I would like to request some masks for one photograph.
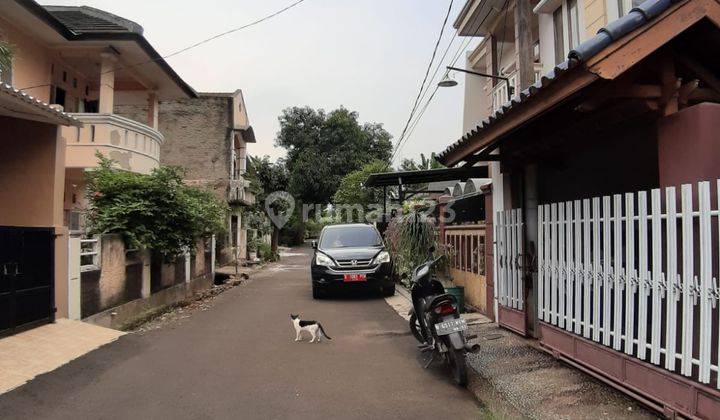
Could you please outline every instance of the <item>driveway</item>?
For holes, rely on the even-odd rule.
[[[195,312],[191,317],[150,332],[128,335],[0,397],[0,411],[2,418],[259,418],[443,418],[477,418],[482,411],[468,392],[453,385],[441,366],[422,369],[424,356],[418,352],[414,339],[407,334],[407,323],[381,298],[370,296],[362,298],[341,298],[313,301],[308,276],[309,248],[297,248],[289,256],[252,277],[250,282],[220,295],[209,310]],[[305,318],[321,321],[332,341],[319,343],[295,343],[289,313],[299,313]]]

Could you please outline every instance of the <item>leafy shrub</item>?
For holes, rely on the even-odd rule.
[[[99,168],[87,173],[87,195],[90,205],[87,217],[90,230],[95,233],[114,233],[121,234],[129,248],[144,248],[153,250],[169,260],[181,254],[187,249],[194,251],[196,238],[222,232],[225,228],[228,209],[227,204],[217,198],[211,191],[187,186],[183,182],[184,170],[178,167],[161,166],[148,175],[113,169],[113,161],[98,154]]]
[[[305,229],[305,225],[302,221],[300,216],[296,210],[290,218],[283,228],[281,229],[279,237],[279,244],[286,246],[296,246],[301,244],[304,242],[306,233]]]
[[[258,245],[258,250],[259,256],[263,262],[273,262],[279,260],[279,256],[277,253],[273,253],[272,250],[271,245],[263,242]]]

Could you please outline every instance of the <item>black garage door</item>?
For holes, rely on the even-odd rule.
[[[55,312],[54,299],[54,234],[51,228],[38,228],[4,227],[0,226],[0,336],[11,334],[36,325],[53,321]]]

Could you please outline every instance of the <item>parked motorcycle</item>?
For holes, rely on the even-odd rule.
[[[424,352],[432,352],[432,356],[424,368],[428,368],[435,359],[445,360],[448,364],[456,384],[465,387],[467,382],[466,353],[471,352],[476,352],[480,349],[478,345],[469,345],[467,341],[476,336],[466,336],[467,325],[465,320],[460,317],[460,310],[457,299],[452,295],[446,293],[442,284],[436,278],[434,268],[442,257],[435,259],[431,256],[435,250],[431,248],[429,260],[414,269],[411,278],[411,293],[413,308],[410,313],[410,329],[413,335],[420,343],[419,348]]]

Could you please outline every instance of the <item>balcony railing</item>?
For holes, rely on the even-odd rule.
[[[247,205],[252,205],[255,201],[255,197],[250,190],[250,182],[246,180],[240,179],[235,180],[231,180],[229,184],[228,201],[232,203],[239,203]]]
[[[97,159],[94,154],[98,151],[116,161],[120,168],[134,172],[147,173],[159,165],[160,146],[164,141],[163,135],[156,130],[142,123],[114,114],[75,113],[71,114],[84,123],[83,127],[62,127],[62,134],[68,147],[66,157],[66,167],[73,168],[97,167]]]
[[[503,105],[509,101],[511,97],[508,91],[508,84],[503,81],[499,81],[493,89],[492,94],[492,99],[493,113],[500,109]],[[516,72],[508,76],[509,84],[513,89],[517,90],[517,72]]]

